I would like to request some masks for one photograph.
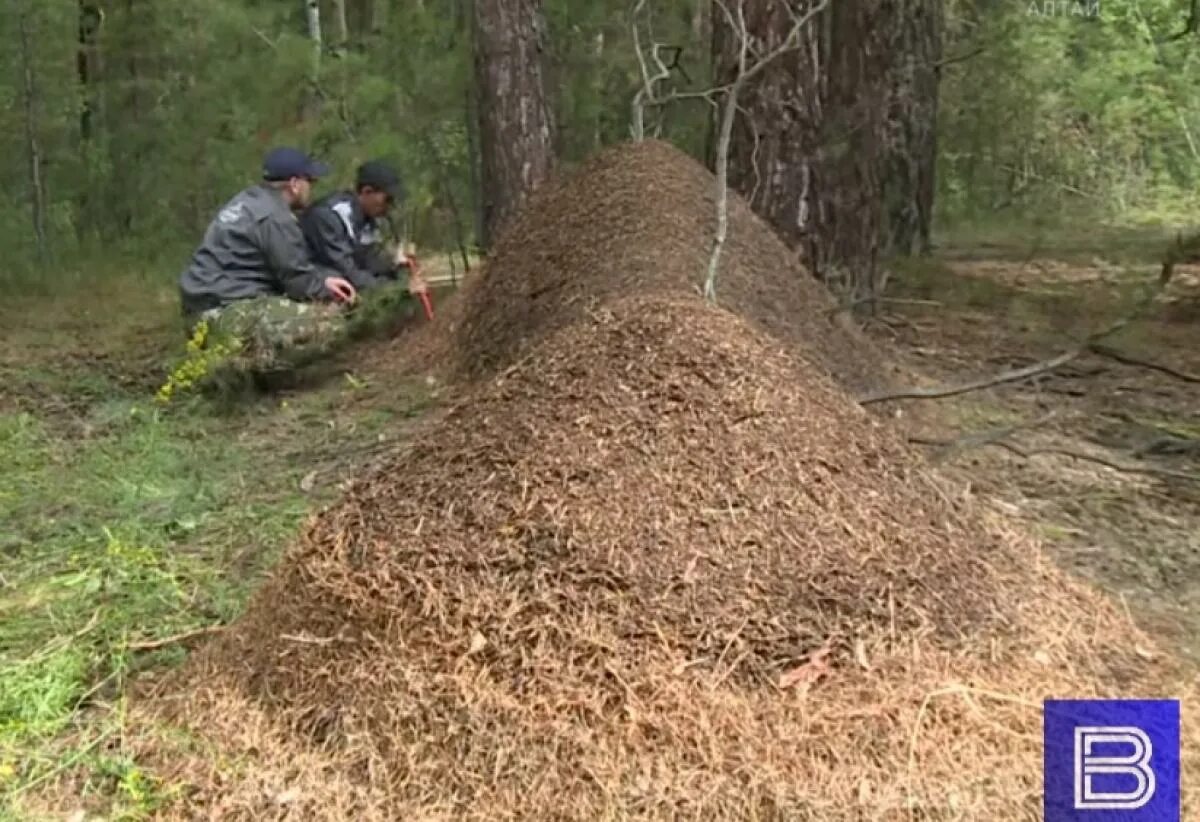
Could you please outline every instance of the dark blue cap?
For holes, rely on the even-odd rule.
[[[383,191],[394,200],[404,200],[404,190],[402,182],[397,172],[389,165],[381,161],[368,161],[360,166],[357,173],[356,181],[357,187],[368,186]]]
[[[263,161],[263,179],[271,181],[284,180],[294,177],[317,178],[327,175],[330,170],[327,165],[317,162],[299,149],[290,147],[278,147],[268,152]]]

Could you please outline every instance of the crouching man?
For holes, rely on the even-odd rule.
[[[340,272],[316,265],[310,255],[297,214],[310,203],[312,183],[330,170],[295,148],[276,148],[264,157],[262,182],[240,192],[219,210],[179,280],[181,302],[190,337],[204,321],[208,338],[235,339],[252,370],[269,371],[291,367],[330,347],[338,339],[342,324],[340,307],[354,302],[357,290]]]
[[[370,161],[358,168],[354,190],[339,191],[326,196],[307,209],[299,219],[314,262],[338,273],[363,294],[367,302],[391,305],[406,301],[407,295],[425,292],[426,286],[419,273],[415,259],[405,256],[402,245],[390,250],[383,240],[382,223],[391,209],[403,201],[403,189],[398,173],[384,162]]]

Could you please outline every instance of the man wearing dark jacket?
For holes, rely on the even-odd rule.
[[[258,365],[272,367],[295,347],[321,341],[335,332],[340,320],[336,303],[351,303],[357,294],[352,284],[336,270],[318,266],[311,258],[296,213],[310,203],[312,183],[330,170],[296,148],[276,148],[264,158],[262,182],[239,193],[220,209],[179,280],[181,302],[190,335],[203,320],[208,329],[236,339],[241,349]]]
[[[335,192],[321,199],[305,211],[301,218],[301,226],[314,261],[337,272],[359,291],[368,291],[381,285],[396,282],[407,283],[409,291],[416,292],[424,288],[412,262],[400,252],[390,253],[384,245],[381,223],[393,205],[403,200],[403,188],[398,173],[384,162],[372,161],[363,164],[357,171],[355,190]]]

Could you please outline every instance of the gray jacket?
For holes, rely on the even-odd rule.
[[[241,192],[224,205],[208,228],[201,243],[179,281],[182,307],[185,314],[193,314],[241,300],[267,295],[285,296],[298,301],[324,300],[332,297],[324,286],[324,279],[336,273],[319,267],[311,260],[297,217],[279,192],[260,183]]]

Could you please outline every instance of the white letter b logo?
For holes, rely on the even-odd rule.
[[[1075,730],[1074,769],[1074,790],[1075,808],[1081,810],[1135,810],[1147,804],[1155,793],[1155,776],[1149,765],[1153,749],[1149,737],[1138,727],[1097,727],[1077,726]],[[1100,791],[1095,788],[1096,776],[1115,776],[1132,777],[1137,786],[1127,791]],[[1129,752],[1122,755],[1099,755],[1092,752],[1096,744],[1121,747]],[[1128,783],[1129,779],[1121,779],[1121,783]],[[1109,779],[1110,786],[1115,780]]]

